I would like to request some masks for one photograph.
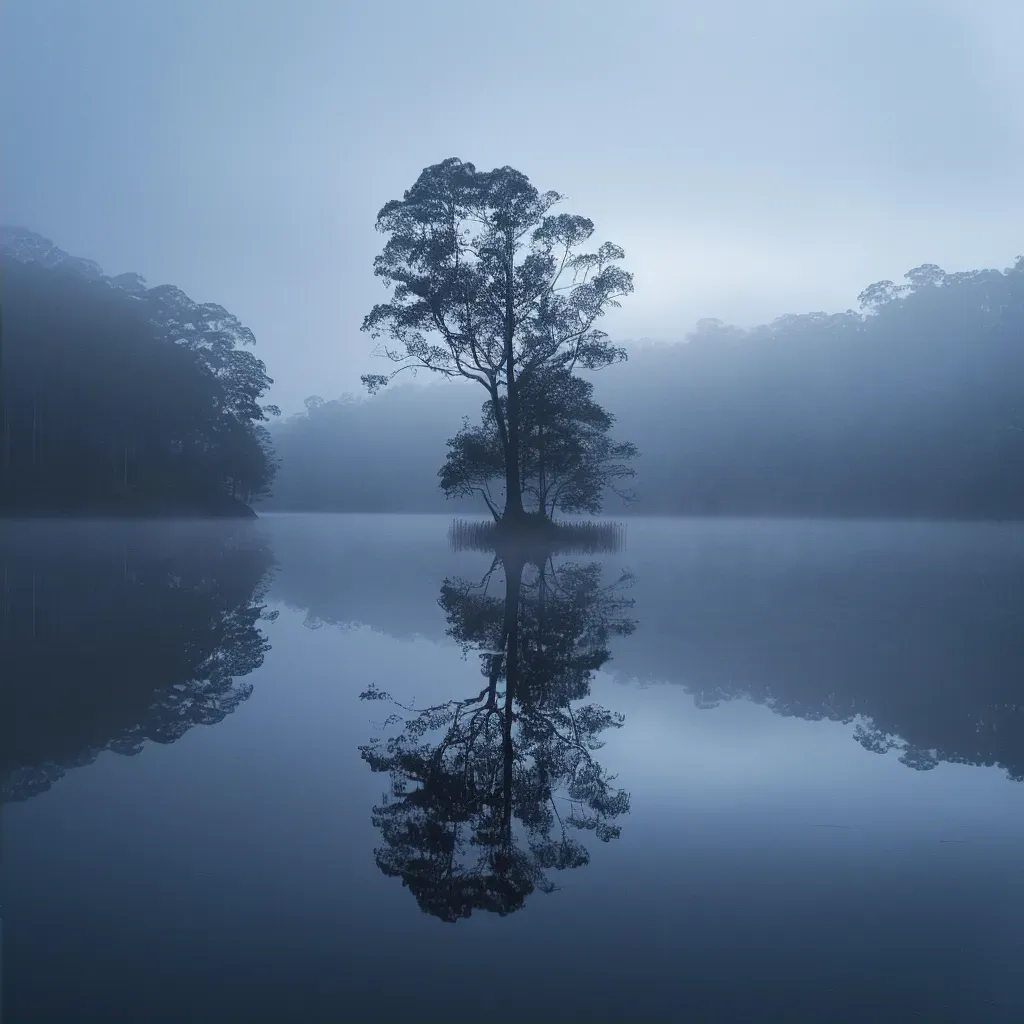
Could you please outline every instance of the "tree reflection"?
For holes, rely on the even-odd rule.
[[[374,853],[381,872],[402,879],[424,911],[451,923],[481,909],[504,915],[520,909],[532,892],[556,889],[548,872],[584,866],[590,859],[579,833],[591,832],[604,843],[620,835],[617,820],[629,810],[629,796],[593,758],[605,730],[622,726],[623,717],[588,700],[593,673],[610,659],[609,638],[633,632],[636,624],[625,615],[634,602],[621,593],[631,580],[627,573],[606,584],[600,563],[555,562],[554,552],[499,551],[480,582],[446,578],[439,598],[449,623],[448,635],[478,655],[485,684],[478,692],[424,708],[403,705],[372,686],[361,697],[391,702],[396,709],[384,726],[400,730],[359,748],[371,770],[390,774],[390,792],[372,814],[384,842]]]
[[[627,675],[677,684],[689,692],[700,709],[732,700],[755,702],[782,716],[841,723],[867,751],[883,755],[912,771],[927,771],[948,763],[1000,769],[1012,780],[1024,781],[1024,688],[1024,533],[1017,524],[861,523],[707,523],[679,530],[677,550],[666,556],[664,567],[644,574],[644,592],[638,595],[645,635],[660,641],[629,645],[619,666]]]
[[[25,524],[8,529],[0,553],[3,605],[0,652],[0,779],[3,801],[24,799],[46,790],[69,769],[92,762],[104,750],[132,756],[147,742],[172,743],[194,726],[218,723],[250,696],[252,685],[237,681],[259,667],[269,646],[258,623],[269,618],[263,602],[273,558],[265,542],[249,529],[208,524],[128,527]]]

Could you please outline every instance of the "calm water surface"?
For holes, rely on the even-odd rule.
[[[6,1022],[139,1021],[936,1021],[1020,1023],[1024,1007],[1024,528],[1010,526],[630,520],[623,551],[527,558],[450,548],[447,517],[268,516],[251,524],[0,524],[0,569],[4,582],[0,685],[4,1006]]]

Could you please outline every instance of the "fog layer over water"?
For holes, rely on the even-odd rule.
[[[1024,638],[1024,531],[1019,526],[632,519],[623,550],[541,557],[450,550],[446,516],[271,516],[249,524],[6,524],[0,545],[5,579],[1,671],[5,995],[11,1020],[747,1020],[838,1021],[915,1019],[1011,1023],[1024,1013],[1019,967],[1024,950],[1024,726],[1019,694]]]

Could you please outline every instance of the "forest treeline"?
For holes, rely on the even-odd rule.
[[[616,514],[894,516],[972,518],[1024,518],[1024,257],[1009,269],[946,273],[933,264],[912,269],[901,284],[883,280],[862,291],[859,311],[785,316],[767,325],[746,329],[710,319],[700,321],[683,345],[632,345],[628,360],[592,375],[595,396],[615,417],[615,433],[637,445],[635,501],[626,506],[610,494],[605,507]],[[466,498],[445,503],[435,472],[462,417],[481,418],[480,390],[460,383],[396,388],[371,398],[308,399],[306,411],[279,424],[273,434],[282,465],[270,508],[340,511],[438,511],[485,507]]]
[[[25,229],[3,228],[2,360],[0,364],[0,510],[27,513],[122,513],[251,514],[246,505],[268,490],[276,467],[266,420],[278,410],[260,402],[272,383],[263,362],[252,353],[253,334],[221,306],[194,301],[170,284],[151,288],[135,273],[109,278],[91,261],[70,256],[45,239]]]
[[[520,471],[525,498],[557,486],[555,455],[570,467],[597,453],[603,478],[614,484],[616,452],[631,458],[629,488],[609,488],[603,505],[614,514],[922,516],[964,518],[1024,518],[1024,258],[1008,269],[947,273],[930,264],[911,270],[903,283],[878,282],[863,291],[858,312],[794,314],[751,329],[703,319],[683,344],[630,345],[628,358],[594,374],[578,368],[568,384],[583,380],[560,413],[534,417],[545,432],[547,466],[538,474],[536,446],[524,445]],[[91,261],[74,258],[30,230],[4,228],[0,396],[0,511],[242,514],[250,502],[272,509],[377,512],[485,512],[476,484],[502,461],[492,445],[486,395],[466,381],[396,384],[373,395],[307,399],[305,411],[267,429],[276,408],[262,403],[272,382],[246,327],[219,305],[195,302],[174,286],[149,287],[135,274],[108,277]],[[527,386],[522,429],[532,430]],[[613,419],[615,441],[603,431]]]

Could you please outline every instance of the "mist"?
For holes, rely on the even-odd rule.
[[[784,1021],[800,1024],[922,1020],[982,1024],[1024,1021],[1024,273],[1024,5],[1018,0],[607,0],[404,0],[7,0],[0,23],[0,896],[0,1018],[49,1024],[101,1021],[495,1022]]]
[[[887,281],[864,289],[858,312],[796,314],[750,330],[707,318],[678,345],[652,342],[626,344],[627,360],[592,374],[597,398],[614,414],[614,433],[635,442],[640,451],[630,501],[605,494],[605,508],[612,514],[757,515],[906,518],[1021,519],[1024,509],[1024,260],[1009,269],[948,274],[933,265],[909,271],[899,285]],[[372,398],[352,395],[321,404],[319,396],[310,399],[307,411],[280,422],[273,435],[283,464],[267,508],[327,511],[458,512],[475,509],[469,498],[445,503],[434,472],[461,417],[479,418],[483,391],[469,382],[402,385]]]

